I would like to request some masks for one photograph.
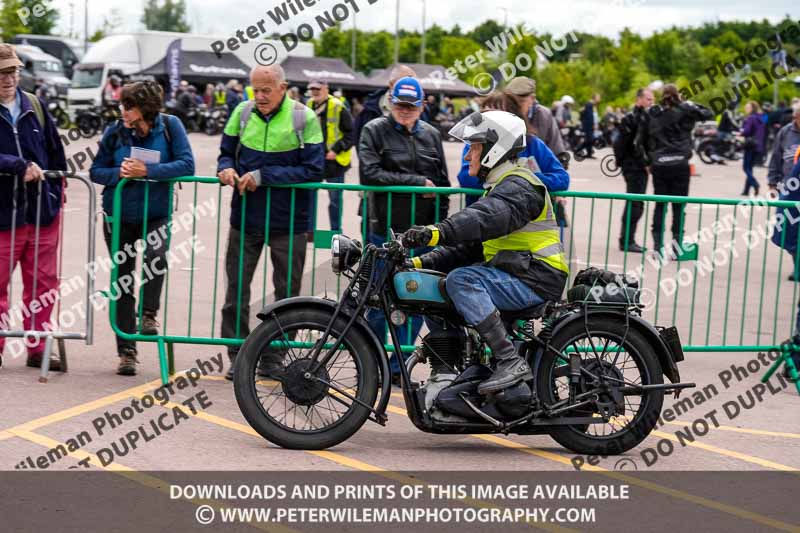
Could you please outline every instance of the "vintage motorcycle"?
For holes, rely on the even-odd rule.
[[[351,279],[339,300],[313,297],[293,297],[269,305],[257,315],[262,321],[246,339],[237,357],[234,379],[236,400],[246,420],[265,439],[289,449],[323,449],[341,443],[356,433],[368,418],[384,426],[392,386],[387,351],[364,319],[365,309],[378,308],[385,314],[395,354],[401,350],[397,329],[406,325],[410,315],[425,315],[430,330],[401,369],[401,387],[409,418],[422,431],[445,434],[510,433],[523,435],[548,434],[571,452],[586,454],[618,454],[637,446],[652,430],[659,417],[665,393],[695,386],[691,383],[681,383],[677,365],[684,357],[675,327],[657,329],[641,318],[641,306],[635,301],[639,288],[621,283],[582,285],[570,290],[569,302],[550,302],[520,311],[502,313],[515,342],[533,370],[533,379],[484,397],[478,393],[478,384],[492,374],[486,347],[475,331],[457,314],[444,288],[446,277],[442,272],[412,268],[401,240],[390,233],[390,241],[380,246],[369,244],[363,251],[359,242],[338,234],[332,238],[332,269]],[[423,365],[429,366],[430,374],[422,381]]]

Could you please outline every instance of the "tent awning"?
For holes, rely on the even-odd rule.
[[[307,57],[289,56],[281,64],[283,69],[290,84],[306,85],[313,80],[324,80],[332,87],[339,88],[370,91],[386,85],[378,85],[362,74],[355,71],[342,60],[337,58]]]
[[[181,78],[214,81],[233,79],[247,79],[251,69],[232,53],[223,53],[219,59],[215,53],[202,51],[182,51],[180,61]],[[162,58],[160,61],[138,73],[142,75],[167,76],[166,58]]]
[[[473,87],[459,79],[452,80],[447,77],[445,67],[439,65],[417,64],[404,64],[413,69],[417,75],[417,77],[426,93],[443,94],[455,96],[477,96],[477,91]],[[388,86],[389,78],[395,64],[387,68],[374,71],[369,79],[376,84],[382,87]]]

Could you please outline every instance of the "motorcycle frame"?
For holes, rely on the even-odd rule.
[[[372,421],[384,426],[388,418],[386,414],[391,388],[391,378],[388,370],[389,356],[384,348],[375,353],[380,370],[379,385],[382,392],[377,406],[366,404],[348,392],[324,380],[314,377],[318,370],[328,362],[349,330],[356,325],[378,345],[383,346],[362,317],[374,293],[378,294],[378,308],[383,312],[395,353],[403,354],[396,327],[391,321],[390,313],[394,306],[392,288],[388,281],[405,259],[402,246],[395,240],[381,247],[371,244],[367,246],[356,270],[348,270],[352,275],[343,295],[335,305],[332,315],[321,338],[317,340],[310,354],[313,366],[308,369],[307,376],[322,382],[342,396],[368,409]],[[574,395],[548,406],[532,409],[520,418],[505,422],[484,415],[485,423],[475,422],[444,423],[432,420],[427,411],[419,383],[412,382],[408,364],[400,364],[401,389],[409,418],[418,429],[429,433],[450,434],[479,433],[510,433],[516,428],[527,428],[529,433],[536,427],[598,423],[604,423],[603,417],[561,416],[569,411],[590,405],[597,394],[594,390]],[[649,390],[678,390],[695,386],[695,383],[673,383],[652,386],[626,387],[624,392],[643,392]],[[348,322],[338,334],[338,340],[322,355],[323,348],[327,342],[334,324],[340,316]],[[292,304],[297,299],[289,298],[281,301],[259,313],[259,318],[265,320],[279,308]],[[571,320],[583,320],[588,325],[588,314],[585,308],[583,313],[563,317],[569,320],[557,319],[554,332]],[[527,338],[527,349],[534,346],[539,350],[552,349],[549,343],[534,335]],[[302,297],[306,304],[312,301],[325,302],[326,306],[333,307],[333,301],[316,298]],[[538,371],[541,357],[536,357],[533,365],[534,377]],[[429,315],[448,319],[447,315],[429,311]],[[534,378],[532,389],[533,398],[537,397],[536,382]],[[369,277],[365,280],[363,274],[366,267],[370,268]],[[384,265],[376,266],[376,260],[384,260]],[[366,287],[356,286],[365,281]],[[275,317],[282,334],[282,327]],[[627,322],[630,313],[625,312]],[[460,327],[464,323],[454,323]]]

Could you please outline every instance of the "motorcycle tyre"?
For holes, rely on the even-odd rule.
[[[578,454],[595,455],[614,455],[623,453],[635,447],[649,435],[657,423],[663,405],[664,391],[655,390],[641,395],[642,402],[647,402],[644,412],[637,415],[639,419],[626,430],[613,439],[597,439],[585,433],[585,425],[551,427],[549,431],[551,437],[562,446]],[[544,404],[553,404],[556,400],[547,376],[556,356],[573,341],[585,336],[586,331],[584,321],[580,320],[566,326],[561,330],[556,332],[550,342],[554,350],[544,350],[536,378],[538,391]],[[638,352],[649,376],[649,384],[663,384],[663,373],[658,357],[642,334],[632,328],[627,331],[626,344]],[[621,339],[625,334],[625,324],[605,317],[595,318],[588,319],[588,330],[593,333],[608,333]]]
[[[235,396],[241,412],[252,428],[268,441],[287,449],[310,450],[322,450],[344,442],[359,430],[369,417],[371,411],[356,403],[347,414],[330,428],[318,433],[300,433],[287,430],[265,415],[255,387],[254,373],[260,357],[262,346],[270,339],[275,339],[280,330],[274,321],[267,320],[256,327],[244,342],[237,356],[234,379]],[[378,391],[378,370],[375,357],[371,354],[372,344],[357,328],[351,327],[344,338],[354,350],[350,353],[359,362],[361,383],[357,397],[367,405],[374,406]],[[313,325],[324,331],[332,315],[331,311],[312,309],[291,309],[284,311],[276,311],[280,323],[285,331],[299,325]],[[335,322],[332,332],[336,334],[344,329],[347,321],[343,316]]]

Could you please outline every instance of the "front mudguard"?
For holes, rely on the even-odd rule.
[[[391,382],[388,356],[384,347],[363,317],[359,316],[352,325],[368,338],[375,348],[373,354],[380,372],[379,383],[381,390],[381,395],[375,409],[378,420],[385,420],[385,413],[389,402],[391,391]],[[307,296],[299,296],[280,300],[266,306],[256,315],[261,321],[267,321],[272,312],[301,308],[307,309],[311,307],[328,311],[333,315],[339,303],[333,300]],[[353,317],[351,312],[344,307],[340,313],[347,320]]]
[[[588,307],[566,315],[555,323],[551,336],[557,335],[560,329],[576,321],[584,321],[587,315],[594,317],[606,317],[624,322],[627,314],[627,319],[631,328],[642,334],[655,350],[665,376],[673,383],[680,383],[680,375],[675,358],[670,350],[655,327],[637,315],[633,315],[624,310],[600,306],[586,306]]]

